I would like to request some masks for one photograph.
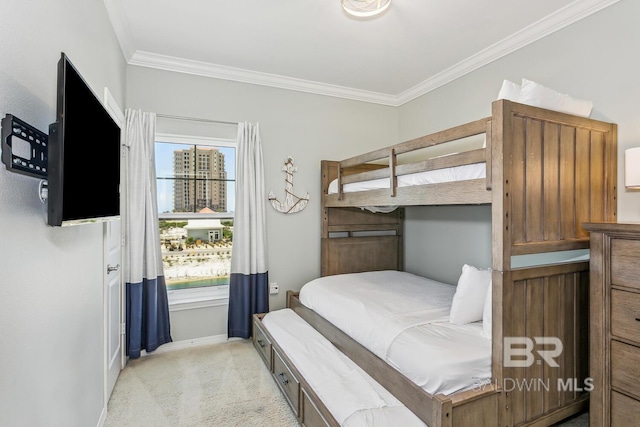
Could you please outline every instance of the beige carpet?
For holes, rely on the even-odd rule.
[[[235,341],[221,344],[210,345],[146,356],[130,361],[121,372],[108,405],[108,411],[105,427],[151,426],[155,427],[272,426],[299,426],[289,407],[250,341]]]
[[[157,427],[290,427],[298,426],[298,423],[250,341],[236,341],[151,355],[130,361],[120,375],[109,403],[105,427],[127,427],[134,426]],[[562,427],[588,427],[588,415],[584,414],[562,424]]]

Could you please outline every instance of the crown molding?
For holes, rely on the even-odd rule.
[[[104,0],[106,6],[122,49],[129,64],[139,66],[215,78],[322,95],[397,107],[449,83],[479,68],[503,57],[620,1],[621,0],[577,0],[572,3],[523,29],[397,95],[374,92],[277,75],[252,71],[135,50],[126,24],[115,24],[119,22],[125,22],[121,0]]]
[[[469,73],[549,35],[620,1],[621,0],[577,0],[572,3],[523,29],[424,81],[397,96],[396,101],[398,105],[402,105],[416,98],[436,89]]]
[[[133,65],[183,73],[215,78],[272,87],[354,100],[389,105],[394,105],[396,96],[333,85],[277,75],[258,72],[169,56],[156,54],[148,52],[136,51],[128,64]]]

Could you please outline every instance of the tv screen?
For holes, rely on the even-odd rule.
[[[57,72],[57,121],[50,125],[49,133],[48,164],[48,224],[52,226],[68,225],[117,218],[120,214],[120,128],[107,111],[66,55],[62,53]]]

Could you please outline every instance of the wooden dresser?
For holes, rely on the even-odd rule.
[[[640,223],[632,224],[608,223],[587,223],[582,226],[590,233],[590,375],[593,379],[593,389],[590,395],[590,427],[623,427],[640,425]]]

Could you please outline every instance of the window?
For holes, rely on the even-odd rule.
[[[162,258],[170,305],[228,298],[228,289],[233,238],[233,210],[235,203],[235,141],[229,140],[159,134],[156,138],[155,153],[159,223]]]

